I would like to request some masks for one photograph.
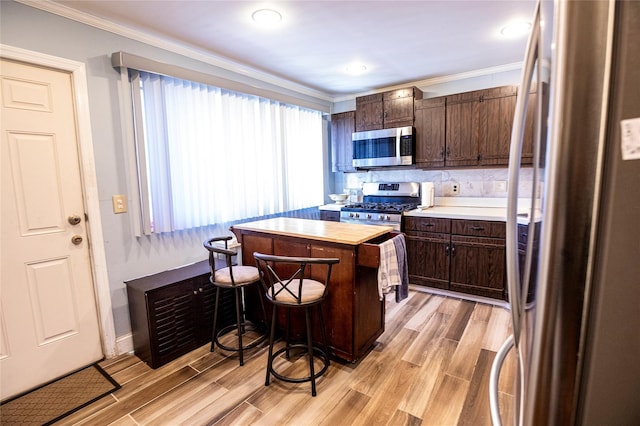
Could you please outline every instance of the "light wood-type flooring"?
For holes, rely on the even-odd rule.
[[[58,424],[117,425],[205,425],[419,425],[490,425],[489,396],[489,378],[491,366],[497,350],[510,333],[509,312],[503,308],[414,291],[410,291],[410,297],[398,303],[388,296],[385,332],[366,356],[356,364],[332,362],[326,374],[318,380],[317,397],[311,397],[310,383],[292,384],[272,379],[270,386],[265,387],[266,346],[259,348],[245,357],[245,365],[240,367],[235,354],[223,354],[219,349],[211,353],[206,345],[154,371],[132,354],[101,362],[104,369],[122,385],[121,389],[64,419]],[[507,358],[499,384],[502,419],[511,419],[513,384],[515,363],[511,353]],[[306,369],[305,358],[292,356],[290,360],[280,359],[278,365],[289,372]]]

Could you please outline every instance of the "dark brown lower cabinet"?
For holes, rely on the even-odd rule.
[[[536,289],[538,260],[539,246],[539,239],[540,227],[537,223],[534,227],[532,250],[532,264],[529,279],[527,302],[533,301]],[[529,233],[528,225],[522,224],[518,224],[518,254],[520,278],[524,281],[525,259],[528,239],[530,234]],[[505,287],[505,299],[508,299],[508,289]]]
[[[404,228],[406,235],[410,283],[498,299],[504,298],[506,266],[505,251],[505,226],[504,222],[478,221],[421,217],[405,217]]]
[[[405,237],[407,248],[407,259],[410,283],[444,289],[449,289],[449,281],[450,259],[449,255],[450,245],[450,229],[451,219],[405,217],[404,226]]]
[[[135,354],[154,369],[206,343],[211,341],[216,289],[209,281],[210,268],[207,260],[153,275],[126,281],[129,309]],[[235,302],[233,292],[224,289],[221,293],[219,316],[220,328],[235,323]]]
[[[330,221],[334,221],[339,222],[340,220],[340,213],[339,211],[327,210],[320,210],[320,218],[321,220]]]

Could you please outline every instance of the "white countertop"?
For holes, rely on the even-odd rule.
[[[506,221],[506,208],[488,207],[469,207],[437,206],[433,207],[413,210],[405,213],[406,216],[431,217],[458,219],[484,220],[495,221]]]
[[[339,203],[341,204],[335,203],[331,203],[333,204],[328,204],[320,206],[319,205],[319,210],[339,211],[347,204],[345,203]]]
[[[447,218],[454,219],[501,221],[506,222],[507,213],[506,210],[507,198],[460,197],[436,197],[435,201],[437,205],[427,208],[420,208],[403,213],[407,216]],[[528,200],[522,200],[518,203],[522,206],[518,212],[518,223],[528,223],[528,215],[530,203]],[[332,203],[324,205],[319,207],[320,210],[340,211],[345,204]],[[536,220],[539,220],[539,211],[536,215]]]
[[[474,220],[501,221],[506,222],[507,216],[506,206],[507,202],[507,198],[482,198],[460,197],[442,197],[436,199],[436,205],[428,208],[420,208],[404,213],[408,216],[429,217]],[[526,207],[520,207],[518,214],[518,223],[528,223],[528,218],[530,202],[523,201],[518,204]],[[539,217],[539,213],[535,215]]]

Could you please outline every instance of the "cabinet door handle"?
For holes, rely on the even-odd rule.
[[[193,294],[196,295],[198,294],[196,290],[193,290]]]
[[[203,292],[203,288],[201,286],[199,289],[199,292],[203,293],[201,292]]]
[[[455,254],[455,246],[451,246],[451,256],[454,256]]]
[[[448,245],[446,245],[445,250],[445,256],[449,256],[450,252],[450,246]]]

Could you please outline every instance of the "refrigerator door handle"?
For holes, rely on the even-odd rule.
[[[490,411],[493,426],[501,426],[502,424],[499,407],[499,392],[498,388],[500,373],[503,364],[506,356],[514,345],[514,340],[513,335],[510,335],[497,352],[490,372],[489,385]]]
[[[523,144],[527,105],[529,98],[529,92],[538,55],[538,50],[540,39],[540,5],[538,1],[536,8],[532,26],[532,30],[527,43],[527,49],[518,94],[516,100],[516,106],[511,136],[508,178],[506,241],[507,287],[512,319],[514,346],[518,349],[521,329],[521,318],[523,314],[522,292],[520,282],[518,259],[518,243],[517,222],[519,174],[521,166],[520,162]],[[541,76],[537,76],[540,81]]]

